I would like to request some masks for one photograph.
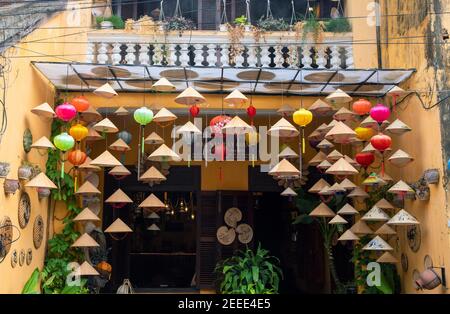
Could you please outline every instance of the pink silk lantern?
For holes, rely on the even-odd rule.
[[[380,124],[384,121],[388,119],[390,115],[390,111],[389,108],[381,104],[377,104],[377,105],[370,109],[370,116],[376,121]]]
[[[76,116],[77,112],[76,108],[71,104],[66,102],[60,105],[55,108],[55,112],[58,118],[63,121],[67,122],[71,120]]]

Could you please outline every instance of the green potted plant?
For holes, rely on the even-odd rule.
[[[338,33],[342,33],[351,32],[352,28],[350,23],[348,19],[343,17],[339,17],[337,18],[333,18],[327,21],[326,21],[324,25],[327,32]]]
[[[257,25],[262,31],[270,32],[277,31],[288,31],[290,27],[288,23],[282,18],[275,18],[271,16],[267,17],[262,17],[258,20]]]
[[[304,42],[310,36],[314,43],[320,43],[322,40],[323,33],[325,30],[325,26],[324,22],[317,20],[314,14],[311,13],[301,21],[297,22],[293,27],[297,37],[301,37]]]
[[[101,29],[124,29],[125,27],[125,23],[121,17],[116,15],[113,15],[109,17],[97,17],[96,20],[97,26],[98,24]]]
[[[191,30],[195,30],[196,28],[194,23],[192,20],[182,17],[178,16],[174,16],[166,19],[164,23],[164,30],[167,32],[175,31],[179,31],[181,35],[183,31]]]
[[[249,22],[247,17],[243,15],[239,16],[240,17],[235,18],[233,23],[235,26],[243,28],[245,32],[247,32],[251,31],[251,26],[250,22]]]
[[[278,293],[280,280],[282,279],[282,272],[279,266],[280,262],[276,257],[269,255],[269,251],[262,249],[260,244],[255,252],[248,248],[244,251],[238,251],[237,254],[218,263],[215,269],[219,276],[220,285],[219,292],[223,294],[274,294]]]

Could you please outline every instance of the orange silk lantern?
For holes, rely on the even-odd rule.
[[[71,102],[72,105],[76,108],[77,112],[82,112],[86,111],[89,107],[89,103],[86,97],[82,96],[78,96],[74,98],[73,98]]]
[[[352,111],[359,115],[365,115],[369,113],[371,108],[371,102],[365,99],[359,99],[359,100],[354,102],[352,106]]]
[[[69,133],[75,140],[75,141],[79,142],[85,138],[88,134],[88,128],[79,123],[74,125],[69,129]]]
[[[86,153],[78,149],[74,150],[73,150],[68,153],[68,161],[75,167],[74,176],[74,189],[76,192],[77,188],[77,179],[78,174],[77,172],[78,166],[79,166],[85,162],[87,157]]]

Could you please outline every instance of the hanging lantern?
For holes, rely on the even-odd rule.
[[[354,102],[352,106],[352,111],[358,115],[364,115],[369,114],[369,113],[371,109],[371,102],[365,99],[359,99],[359,100]]]
[[[117,136],[118,139],[122,139],[126,144],[130,144],[132,140],[132,136],[130,132],[126,131],[122,131],[118,133]]]
[[[369,141],[375,134],[375,133],[374,129],[370,128],[358,127],[354,130],[356,134],[356,136],[357,138],[363,141]]]
[[[190,115],[194,118],[198,116],[200,112],[200,108],[196,105],[195,104],[193,105],[189,108]]]
[[[231,117],[226,115],[220,115],[212,118],[210,122],[210,126],[213,134],[216,135],[222,134],[222,129],[230,120],[231,122]]]
[[[392,141],[390,137],[384,134],[380,134],[382,133],[376,135],[371,138],[370,142],[375,149],[381,152],[383,152],[389,148],[390,148]]]
[[[250,120],[250,124],[253,125],[253,119],[256,114],[256,108],[252,105],[250,105],[247,109],[247,115],[249,116]]]
[[[144,155],[144,130],[145,126],[153,120],[153,111],[145,107],[142,107],[134,111],[134,118],[137,123],[141,125],[140,132],[141,133],[140,140],[140,148],[141,146],[140,154]],[[139,165],[138,164],[138,169],[140,169],[140,157],[138,157]],[[141,173],[138,173],[138,178],[140,174]]]
[[[63,154],[74,147],[75,142],[74,138],[65,132],[62,133],[54,137],[53,142],[54,144]],[[61,178],[65,177],[64,176],[64,160],[62,157],[61,162]]]
[[[58,118],[63,121],[66,122],[70,121],[71,120],[76,116],[77,112],[76,108],[71,104],[66,102],[60,105],[55,108],[55,112]]]
[[[86,97],[82,96],[78,96],[74,98],[73,98],[71,102],[72,105],[76,108],[77,112],[82,112],[86,111],[89,107],[89,103]]]
[[[379,125],[389,118],[390,114],[390,109],[385,106],[381,104],[377,104],[375,107],[371,108],[370,113],[371,118],[375,120]]]
[[[68,152],[68,156],[67,160],[75,167],[74,180],[74,190],[76,193],[77,187],[78,174],[77,171],[78,167],[83,164],[86,160],[87,156],[86,153],[78,149]]]
[[[369,152],[365,152],[365,153],[362,152],[355,154],[355,158],[356,162],[364,168],[366,169],[374,162],[375,158],[374,154]]]
[[[79,123],[74,125],[69,129],[69,134],[74,138],[76,142],[80,142],[82,140],[87,136],[89,131],[88,128]]]
[[[302,135],[301,133],[302,141],[302,153],[305,153],[304,134],[304,127],[305,127],[312,122],[313,116],[312,112],[306,109],[302,108],[293,113],[293,120],[295,124],[299,125],[302,129]]]

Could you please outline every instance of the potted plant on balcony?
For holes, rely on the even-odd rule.
[[[244,29],[245,32],[250,32],[252,28],[252,26],[248,20],[248,19],[246,16],[242,15],[239,17],[235,18],[234,23],[235,27],[239,27]]]
[[[322,37],[325,30],[325,26],[324,22],[316,19],[315,15],[311,13],[303,20],[296,23],[293,27],[296,34],[296,37],[300,38],[304,41],[308,39],[309,36],[312,39],[313,43],[318,43],[322,42],[323,38]]]
[[[282,18],[274,18],[273,16],[269,16],[267,17],[262,17],[258,20],[257,24],[258,28],[265,32],[282,31],[288,31],[290,27],[288,23]]]
[[[338,33],[343,33],[350,32],[352,29],[351,25],[348,19],[343,17],[338,17],[336,18],[332,18],[329,20],[325,22],[325,28],[327,32]]]
[[[102,29],[124,29],[125,27],[125,23],[121,17],[117,15],[113,15],[109,17],[105,17],[101,16],[96,18],[96,22],[98,26]]]
[[[181,35],[183,31],[194,30],[196,29],[194,22],[191,20],[181,16],[174,16],[166,19],[163,25],[164,25],[164,30],[165,32],[178,31]]]

